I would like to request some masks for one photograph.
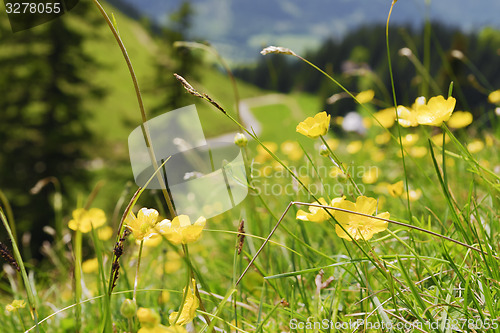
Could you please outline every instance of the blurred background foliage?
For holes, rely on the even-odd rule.
[[[140,117],[130,77],[116,43],[96,9],[90,2],[81,1],[75,9],[61,18],[27,31],[12,34],[4,12],[0,16],[0,188],[12,207],[19,237],[25,234],[25,251],[31,251],[34,258],[40,258],[39,249],[43,241],[53,237],[43,226],[50,226],[62,234],[73,209],[82,206],[91,190],[101,179],[105,182],[93,204],[111,213],[127,182],[134,181],[128,159],[127,138],[131,130],[140,124]],[[160,26],[143,17],[132,8],[119,1],[111,1],[117,8],[105,3],[105,8],[116,17],[119,31],[134,65],[142,89],[147,110],[153,116],[186,105],[196,103],[207,137],[235,130],[234,126],[223,115],[187,95],[172,76],[175,71],[196,84],[234,113],[234,98],[229,80],[214,59],[201,52],[171,47],[174,42],[180,40],[201,40],[202,36],[190,35],[191,18],[196,9],[184,2],[165,26]],[[454,28],[435,23],[430,26],[432,51],[428,60],[433,83],[428,85],[429,95],[446,94],[450,80],[454,82],[458,104],[457,109],[469,110],[487,127],[490,121],[482,116],[486,107],[486,97],[489,92],[500,87],[500,31],[488,28],[467,35]],[[353,30],[340,40],[328,38],[318,49],[312,49],[303,55],[356,93],[375,86],[379,107],[388,107],[391,99],[386,87],[390,87],[385,46],[384,26],[370,25]],[[284,56],[266,56],[255,62],[234,65],[242,99],[275,92],[289,93],[297,100],[307,116],[324,109],[334,115],[342,115],[356,108],[353,100],[343,99],[328,105],[327,99],[340,91],[317,72]],[[409,48],[416,59],[424,58],[425,31],[399,25],[390,29],[392,55],[398,103],[410,104],[422,93],[424,78],[409,58],[400,54],[401,48]],[[149,193],[151,202],[157,202],[154,193]],[[6,235],[1,231],[0,241],[5,241]]]

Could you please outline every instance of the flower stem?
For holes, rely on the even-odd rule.
[[[25,266],[15,239],[7,219],[4,213],[2,208],[0,206],[0,218],[7,232],[12,244],[13,254],[18,264],[25,287],[27,295],[31,313],[35,322],[36,330],[38,332],[40,332],[38,321],[38,317],[36,307],[36,300],[27,275]]]
[[[75,263],[74,261],[75,268],[74,266],[75,289],[75,301],[76,305],[75,309],[76,331],[79,332],[81,328],[81,306],[80,304],[82,292],[81,265],[82,259],[82,233],[78,228],[75,232],[74,247]]]
[[[144,242],[144,240],[141,240],[139,250],[137,265],[136,270],[135,280],[134,285],[133,298],[133,302],[136,303],[136,298],[138,282],[139,272],[142,254]]]

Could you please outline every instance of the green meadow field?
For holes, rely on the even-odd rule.
[[[0,216],[1,221],[0,332],[126,332],[130,333],[197,332],[500,332],[500,86],[495,86],[459,49],[439,50],[446,76],[430,64],[438,50],[429,21],[424,43],[394,49],[392,29],[381,35],[385,72],[365,71],[359,61],[355,76],[321,67],[282,44],[263,49],[261,57],[293,61],[303,76],[319,77],[317,94],[293,89],[286,93],[259,87],[232,75],[209,46],[197,44],[184,51],[197,55],[195,71],[174,79],[174,62],[172,54],[174,47],[149,30],[147,23],[135,21],[105,3],[102,14],[94,0],[85,13],[93,24],[72,16],[60,18],[82,36],[81,53],[89,55],[96,66],[80,68],[83,82],[104,89],[101,98],[93,97],[72,80],[58,81],[60,100],[78,93],[88,131],[77,165],[87,176],[78,179],[63,168],[40,172],[34,183],[24,184],[12,166],[17,155],[10,154],[27,139],[67,147],[56,137],[78,127],[68,118],[59,128],[41,129],[43,98],[28,94],[30,101],[21,111],[14,102],[22,88],[8,81],[9,63],[19,51],[37,55],[45,53],[22,40],[30,34],[15,34],[0,47],[0,86],[5,92],[0,129],[1,149]],[[190,205],[201,214],[193,218],[175,210],[171,188],[152,189],[136,185],[129,158],[128,135],[137,127],[170,109],[152,113],[174,86],[183,105],[195,104],[206,139],[222,138],[241,155],[241,165],[226,174],[227,160],[222,161],[223,176],[234,184],[227,191],[248,191],[245,198],[227,210],[218,207],[216,188],[209,195],[212,205],[191,200]],[[489,30],[482,41],[498,53],[490,55],[500,64],[500,31]],[[412,67],[412,77],[401,83],[401,57]],[[167,84],[158,84],[159,64],[166,63]],[[150,181],[161,177],[162,166],[155,162]],[[467,73],[452,72],[456,61],[466,64]],[[26,72],[33,70],[35,81],[45,73],[26,63]],[[18,155],[21,163],[30,150],[24,147]],[[7,118],[13,112],[24,112],[25,118]],[[51,148],[47,160],[61,158]],[[15,77],[21,80],[28,76],[19,68]],[[2,12],[2,33],[9,22]],[[473,101],[467,99],[470,86],[474,88]],[[42,27],[35,27],[33,33],[44,33]],[[387,4],[387,12],[398,3]],[[46,215],[37,219],[38,209]],[[406,85],[409,91],[395,91]]]

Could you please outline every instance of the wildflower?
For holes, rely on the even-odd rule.
[[[381,134],[380,134],[375,137],[375,143],[379,145],[381,145],[389,142],[391,138],[391,136],[389,132],[385,132]]]
[[[419,135],[417,134],[408,134],[404,136],[401,139],[403,146],[407,146],[410,147],[414,145],[418,140],[419,139]]]
[[[92,273],[97,271],[99,266],[98,265],[98,260],[97,258],[93,258],[85,261],[82,263],[82,272],[88,274]]]
[[[437,96],[431,98],[426,105],[421,105],[417,110],[417,119],[419,124],[424,125],[440,126],[444,121],[448,121],[452,114],[455,107],[456,101],[454,97],[450,97],[445,100],[443,96]]]
[[[159,228],[166,224],[170,220],[164,220],[160,222],[157,221],[159,215],[157,210],[153,209],[141,208],[138,213],[137,218],[131,210],[125,220],[125,223],[127,227],[132,233],[136,240],[143,241],[141,240],[146,240],[159,233]]]
[[[443,142],[443,137],[444,135],[444,139],[445,143],[448,143],[450,141],[450,137],[445,133],[441,134],[437,134],[431,137],[431,141],[438,146],[442,146]]]
[[[357,94],[356,97],[357,101],[361,104],[370,103],[368,102],[372,101],[375,95],[375,93],[372,89],[368,89],[370,90],[363,91]]]
[[[323,222],[329,219],[331,217],[324,208],[315,206],[309,206],[309,213],[302,210],[298,210],[296,217],[298,220],[314,222]],[[338,204],[346,198],[341,196],[340,198],[336,198],[332,200],[330,206],[333,207],[337,207]],[[323,198],[318,199],[320,205],[328,206],[327,201]],[[335,211],[331,209],[327,209],[330,214],[334,215]]]
[[[173,244],[185,244],[193,242],[199,239],[201,235],[203,229],[206,223],[206,219],[204,217],[200,217],[196,220],[194,224],[191,224],[189,216],[185,215],[176,216],[172,221],[165,220],[168,221],[161,226],[160,232]]]
[[[495,104],[500,103],[500,89],[497,90],[492,92],[488,95],[488,100],[490,103]]]
[[[104,241],[108,240],[112,237],[113,233],[113,229],[109,226],[105,226],[97,230],[97,235],[99,239]]]
[[[362,117],[359,113],[355,112],[350,112],[346,114],[342,123],[342,129],[347,132],[355,132],[362,135],[366,133],[366,128]]]
[[[176,325],[168,327],[164,326],[160,324],[160,318],[158,314],[152,310],[145,308],[139,308],[137,311],[137,316],[141,324],[141,328],[139,329],[138,333],[187,333],[186,329],[180,326]]]
[[[389,193],[392,197],[398,197],[402,195],[403,193],[404,185],[403,181],[399,181],[398,183],[386,185]]]
[[[238,133],[235,135],[234,142],[238,147],[244,147],[247,145],[248,141],[248,140],[244,134],[242,133]]]
[[[137,311],[137,307],[135,302],[133,300],[129,299],[125,299],[122,304],[120,308],[120,312],[124,318],[131,318],[135,316]]]
[[[355,154],[360,151],[363,146],[363,145],[362,141],[358,140],[357,140],[349,143],[346,147],[346,151],[350,154]]]
[[[378,179],[379,172],[379,168],[377,167],[370,167],[368,171],[364,173],[363,174],[362,179],[363,183],[367,184],[371,184],[375,183]]]
[[[97,208],[93,208],[89,210],[82,208],[78,208],[72,212],[73,219],[68,222],[68,227],[73,230],[78,230],[83,233],[87,233],[94,229],[99,227],[105,224],[106,220],[105,214],[103,210]]]
[[[199,302],[198,298],[193,294],[196,289],[196,283],[194,279],[192,279],[192,288],[189,286],[185,300],[180,314],[179,316],[179,312],[172,312],[169,317],[169,322],[173,325],[184,325],[190,322],[195,318],[196,310],[199,306]],[[183,291],[185,294],[186,290],[184,287]]]
[[[409,152],[412,157],[417,158],[421,158],[427,155],[427,148],[423,146],[414,146],[413,148],[412,146]]]
[[[255,156],[255,161],[258,163],[263,163],[269,159],[273,158],[272,157],[261,145],[257,146],[257,151],[258,153],[256,157]],[[262,144],[267,147],[267,148],[270,152],[274,153],[277,151],[278,147],[276,143],[272,142],[263,142]]]
[[[329,128],[330,122],[330,115],[323,111],[317,114],[313,117],[309,117],[302,122],[300,122],[296,128],[297,132],[306,136],[310,138],[316,138],[326,134]]]
[[[295,161],[299,160],[303,155],[303,152],[300,146],[297,142],[286,140],[280,146],[282,152],[287,155],[290,160]]]
[[[409,197],[410,201],[415,201],[420,199],[422,195],[422,190],[420,189],[416,189],[418,190],[410,190],[409,193]]]
[[[396,115],[394,107],[390,108],[387,108],[379,111],[374,114],[374,116],[378,121],[377,125],[379,123],[385,128],[389,128],[393,126],[395,122]]]
[[[444,121],[448,121],[452,115],[456,102],[455,98],[451,97],[445,100],[443,96],[439,95],[440,96],[433,97],[426,103],[424,97],[418,97],[410,110],[403,106],[398,106],[398,111],[399,122],[402,126],[407,127],[421,125],[425,125],[440,126]]]
[[[484,144],[481,140],[477,139],[475,139],[467,145],[467,149],[468,149],[470,153],[476,153],[482,151],[484,148]]]
[[[471,124],[473,120],[473,117],[471,113],[466,111],[455,111],[452,115],[450,119],[448,120],[447,125],[452,128],[462,128],[467,126]]]
[[[296,219],[304,221],[317,222],[323,222],[329,219],[331,217],[330,216],[323,208],[314,206],[309,206],[308,209],[309,209],[309,213],[302,210],[299,210],[296,215]],[[326,206],[328,205],[325,199],[323,198],[318,199],[319,203],[320,204]]]
[[[356,240],[363,239],[368,240],[372,238],[375,233],[381,232],[387,229],[388,223],[385,221],[342,211],[336,211],[334,216],[347,232],[347,233],[338,225],[336,225],[336,234],[340,237],[351,241],[351,237]],[[346,200],[340,202],[337,207],[343,209],[361,213],[371,215],[376,211],[377,204],[377,200],[373,198],[363,196],[359,196],[356,201],[356,203]],[[376,217],[388,219],[391,215],[387,212],[376,215]]]
[[[12,312],[21,308],[25,308],[26,304],[24,300],[14,300],[13,302],[7,305],[6,305],[5,309],[9,312]]]
[[[276,46],[269,46],[265,48],[260,52],[262,55],[273,54],[271,53],[285,54],[292,55],[296,56],[296,55],[293,51],[288,48]]]

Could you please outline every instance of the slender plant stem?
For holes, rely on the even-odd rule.
[[[131,76],[134,86],[142,120],[141,126],[143,133],[146,145],[147,146],[151,161],[155,170],[158,169],[158,163],[151,142],[150,134],[147,123],[147,118],[136,74],[135,73],[131,61],[124,44],[119,35],[115,27],[103,8],[97,0],[93,0],[107,23],[115,38],[122,52]],[[162,192],[168,207],[171,217],[172,218],[176,216],[176,213],[162,177],[160,174],[156,174],[162,188]]]
[[[405,150],[403,146],[401,132],[401,126],[399,123],[399,116],[397,110],[398,106],[397,103],[395,87],[394,78],[392,68],[392,64],[390,52],[389,33],[389,23],[393,8],[397,0],[393,0],[391,5],[387,19],[386,26],[386,45],[388,61],[389,73],[390,77],[393,100],[395,110],[397,127],[400,147],[401,151],[403,168],[405,182],[407,202],[407,209],[409,216],[409,221],[412,221],[412,216],[410,199],[409,190],[409,185],[408,178],[405,161]]]
[[[141,240],[139,248],[138,258],[137,262],[135,280],[134,285],[133,298],[133,302],[136,303],[136,298],[138,282],[140,269],[140,265],[141,261],[143,248],[144,242],[144,240]]]
[[[24,284],[26,291],[30,308],[31,313],[35,322],[36,330],[39,333],[40,331],[39,327],[37,310],[36,305],[36,301],[26,270],[24,263],[15,239],[7,219],[4,213],[2,208],[0,206],[0,218],[7,232],[12,244],[13,254],[18,264]]]
[[[82,278],[81,273],[82,251],[82,235],[81,231],[77,229],[75,232],[74,247],[74,251],[75,259],[74,263],[75,267],[74,266],[75,289],[75,299],[76,305],[75,309],[76,325],[76,331],[79,332],[81,328],[81,304],[80,304],[82,292]]]

